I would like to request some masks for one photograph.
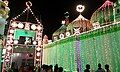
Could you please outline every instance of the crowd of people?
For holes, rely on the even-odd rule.
[[[47,65],[43,64],[41,67],[37,66],[38,67],[30,66],[26,66],[26,67],[22,65],[23,66],[18,67],[20,68],[18,69],[14,66],[12,66],[9,72],[63,72],[63,67],[59,67],[57,63],[54,67],[51,65]],[[98,69],[95,71],[90,69],[90,65],[88,63],[86,66],[86,70],[85,68],[84,72],[111,72],[109,69],[109,65],[107,64],[105,65],[105,69],[101,67],[101,66],[100,62],[98,65]],[[78,72],[79,72],[79,71],[78,70]]]
[[[52,65],[47,65],[43,64],[40,68],[40,66],[35,67],[33,66],[25,66],[23,65],[19,67],[19,70],[17,67],[13,66],[11,68],[9,71],[10,72],[63,72],[63,67],[59,67],[57,63],[54,67],[54,70]]]
[[[109,65],[107,64],[105,65],[105,69],[102,68],[100,62],[98,65],[98,69],[95,71],[91,71],[90,69],[90,65],[88,63],[86,66],[86,70],[85,68],[84,72],[111,72],[109,69]]]

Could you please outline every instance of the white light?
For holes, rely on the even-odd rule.
[[[39,59],[36,59],[36,61],[39,61]]]
[[[13,35],[11,34],[9,35],[8,36],[8,37],[13,38]]]
[[[33,41],[33,44],[36,45],[38,43],[35,41]]]
[[[11,50],[12,48],[13,47],[9,46],[8,45],[7,50]]]
[[[35,55],[40,56],[40,52],[36,52],[38,53]]]
[[[24,26],[21,22],[18,24],[18,28],[23,28]]]
[[[81,5],[77,5],[76,10],[81,13],[82,12],[84,11],[85,7],[86,6]]]
[[[11,27],[17,27],[17,23],[15,22],[14,21],[11,25],[13,26]]]
[[[42,28],[39,24],[37,27],[38,30],[42,30]]]
[[[10,39],[10,43],[14,42],[12,41],[14,40]]]
[[[36,29],[36,25],[32,24],[34,25],[31,25],[31,29],[35,30]]]
[[[40,32],[38,32],[38,35],[42,35],[42,33]]]
[[[63,19],[62,24],[65,24],[65,21]]]
[[[18,44],[18,40],[14,40],[14,44]]]
[[[70,32],[66,32],[66,35],[67,37],[70,36]]]
[[[7,40],[7,43],[10,44],[11,44],[10,40]]]
[[[60,34],[59,37],[60,39],[64,39],[64,34]]]
[[[17,56],[20,56],[20,53],[17,53]]]
[[[42,49],[39,47],[35,49],[38,51],[40,51]]]
[[[14,33],[14,30],[12,29],[11,28],[10,33]]]
[[[6,49],[3,49],[2,54],[5,54],[6,53]]]
[[[6,41],[8,42],[6,43],[10,44],[14,41],[11,39]]]
[[[6,0],[3,2],[7,5],[5,6],[8,6],[9,2]]]
[[[4,60],[7,62],[9,62],[9,59]]]

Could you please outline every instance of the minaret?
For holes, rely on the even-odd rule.
[[[120,21],[120,0],[117,0],[114,4],[114,10],[113,8],[114,12],[114,20],[115,22]]]

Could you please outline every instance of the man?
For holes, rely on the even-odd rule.
[[[99,62],[98,66],[98,70],[95,72],[105,72],[105,71],[102,67],[101,69],[101,64]]]
[[[90,72],[89,68],[90,70],[90,65],[88,63],[86,66],[86,70],[85,68],[84,72]]]

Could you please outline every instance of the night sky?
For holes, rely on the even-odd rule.
[[[64,14],[67,10],[69,12],[69,16],[70,22],[76,18],[79,14],[76,10],[76,6],[79,4],[81,4],[85,6],[85,9],[83,13],[81,14],[88,19],[90,19],[91,16],[95,10],[103,4],[105,0],[29,0],[30,1],[32,2],[33,6],[31,8],[35,14],[38,19],[42,22],[44,29],[43,35],[44,33],[44,35],[48,35],[49,39],[53,38],[52,37],[53,32],[54,32],[61,26],[61,22],[64,18]],[[10,16],[8,20],[9,20],[14,17],[21,13],[22,13],[22,12],[26,7],[25,2],[28,1],[28,0],[8,0],[9,2],[9,6],[11,10],[10,11]],[[17,20],[21,20],[26,21],[26,19],[31,22],[35,22],[35,20],[30,14],[29,12],[28,17],[26,16],[28,15],[24,15],[20,18]],[[114,2],[116,1],[114,0],[110,0]]]

